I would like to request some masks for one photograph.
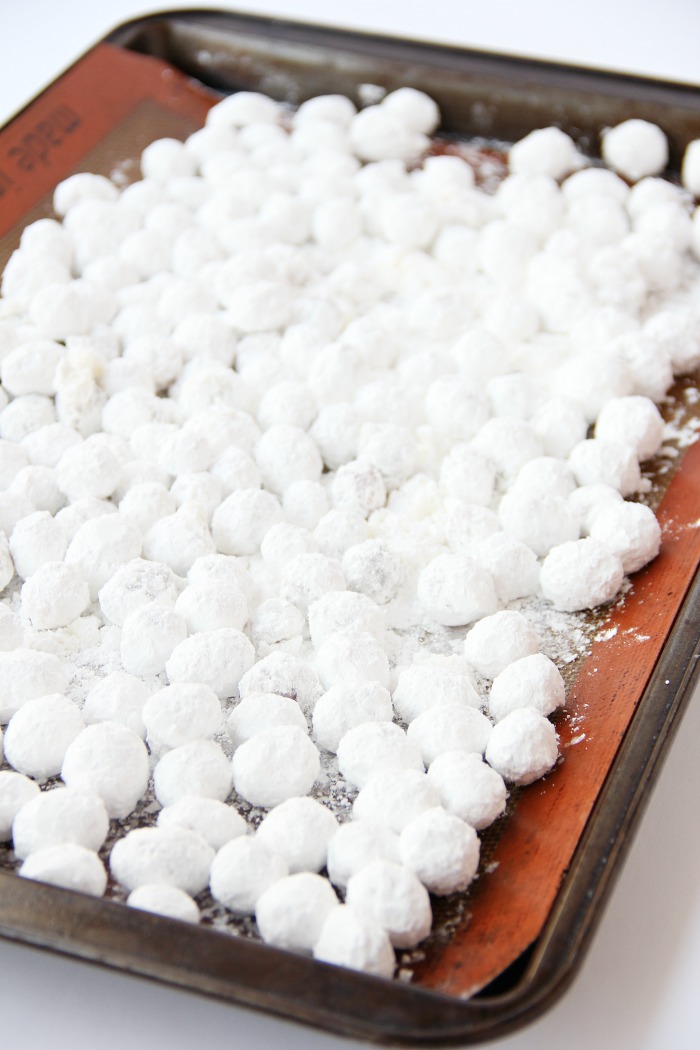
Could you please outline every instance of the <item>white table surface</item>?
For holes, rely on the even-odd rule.
[[[696,1050],[700,1045],[700,744],[700,689],[684,719],[590,951],[571,989],[543,1018],[509,1038],[489,1044],[496,1050],[589,1050]],[[324,0],[290,0],[274,3],[249,0],[237,9],[555,59],[700,84],[700,4],[695,0],[592,0],[577,6],[545,0],[425,0],[357,0],[341,7]],[[258,1047],[262,1050],[353,1050],[358,1044],[176,990],[0,941],[0,1030],[4,1047],[122,1050],[126,1047],[178,1050]],[[54,78],[77,56],[119,22],[159,8],[209,7],[215,3],[111,0],[0,0],[0,123]]]

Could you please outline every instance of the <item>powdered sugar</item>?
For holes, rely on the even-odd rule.
[[[612,173],[588,167],[569,137],[555,128],[536,130],[511,149],[511,174],[493,196],[475,188],[472,167],[458,156],[432,157],[414,168],[440,118],[434,101],[407,87],[360,111],[339,95],[309,101],[293,117],[264,96],[241,91],[212,109],[207,126],[184,144],[165,138],[141,157],[145,181],[120,194],[109,180],[78,174],[56,189],[56,210],[65,222],[30,226],[3,277],[2,293],[28,330],[11,328],[0,374],[9,399],[0,412],[0,577],[4,585],[0,678],[7,763],[41,782],[60,773],[68,787],[35,793],[28,779],[7,781],[0,812],[17,826],[15,849],[30,855],[21,874],[67,885],[104,892],[99,835],[83,831],[24,848],[21,816],[34,802],[74,792],[132,827],[111,848],[111,869],[133,906],[196,921],[203,888],[234,915],[256,916],[267,941],[387,975],[394,969],[389,943],[410,948],[431,928],[428,893],[463,891],[478,869],[478,836],[506,807],[506,782],[523,785],[546,773],[557,759],[557,734],[548,717],[563,702],[562,670],[586,647],[586,630],[571,613],[610,601],[659,548],[657,520],[635,497],[650,487],[638,465],[657,452],[663,427],[652,401],[700,357],[689,257],[694,231],[682,197],[655,178],[629,188]],[[630,123],[605,135],[604,153],[624,175],[654,174],[662,163],[662,133]],[[321,870],[349,891],[343,908]],[[271,160],[285,171],[281,186],[267,170]],[[654,261],[661,237],[665,264]]]

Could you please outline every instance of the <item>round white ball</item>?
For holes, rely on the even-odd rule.
[[[234,787],[238,794],[253,805],[265,808],[271,808],[293,797],[306,795],[311,789],[320,771],[320,760],[318,750],[303,730],[293,725],[282,725],[261,732],[239,746],[234,754],[232,763]]]
[[[437,895],[445,895],[464,891],[474,879],[478,869],[480,850],[479,840],[474,828],[456,816],[438,807],[426,811],[407,824],[401,833],[399,841],[399,850],[402,864],[415,874],[429,891]]]
[[[218,851],[211,865],[210,886],[212,896],[235,915],[254,915],[257,899],[275,883],[288,875],[288,867],[283,857],[271,851],[254,837],[247,836],[237,838],[226,844]]]
[[[529,784],[543,776],[555,765],[558,755],[558,739],[554,726],[536,708],[524,707],[513,711],[494,726],[486,750],[486,761],[507,781],[521,786]]]

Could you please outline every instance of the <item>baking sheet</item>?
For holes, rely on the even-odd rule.
[[[369,1038],[463,1042],[504,1030],[541,1007],[555,985],[562,986],[595,919],[597,904],[687,690],[698,632],[695,599],[678,618],[679,607],[698,564],[698,455],[693,448],[687,452],[660,509],[665,534],[662,555],[648,571],[635,577],[633,590],[605,628],[618,633],[597,644],[580,672],[559,730],[566,759],[550,778],[518,795],[499,840],[489,844],[487,863],[498,866],[479,881],[469,901],[451,901],[440,907],[436,934],[403,965],[413,983],[389,985],[202,929],[184,931],[176,924],[23,881],[0,871],[0,922],[5,933]],[[22,225],[48,210],[47,190],[72,170],[109,170],[115,161],[136,156],[150,138],[169,133],[183,137],[201,122],[213,95],[156,58],[122,49],[120,41],[166,59],[222,88],[255,87],[295,102],[325,90],[355,91],[365,81],[422,86],[439,99],[449,133],[508,140],[542,123],[560,122],[591,147],[594,128],[638,111],[671,130],[676,160],[687,138],[700,134],[698,93],[680,88],[529,63],[231,16],[151,18],[95,49],[6,129],[0,140],[0,252],[12,250]],[[463,998],[494,981],[486,995],[467,1003]],[[586,742],[572,745],[584,717]],[[677,621],[669,647],[660,652],[675,617]]]

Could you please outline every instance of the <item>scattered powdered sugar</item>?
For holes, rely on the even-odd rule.
[[[696,439],[698,389],[686,378],[681,398],[658,407],[674,379],[700,364],[699,221],[689,195],[700,192],[698,143],[688,149],[681,189],[656,177],[666,164],[666,138],[658,127],[636,119],[604,132],[602,150],[611,171],[590,165],[564,131],[539,128],[508,150],[509,173],[468,145],[427,157],[441,115],[433,99],[407,86],[389,94],[366,87],[360,112],[342,95],[311,99],[294,112],[257,93],[239,91],[212,108],[205,126],[185,142],[162,139],[144,149],[139,183],[80,173],[56,187],[53,218],[29,225],[2,276],[0,318],[0,716],[5,767],[0,776],[1,860],[25,877],[115,898],[157,914],[204,923],[382,976],[410,977],[432,923],[431,893],[442,917],[432,936],[445,939],[463,916],[473,880],[494,870],[486,844],[498,834],[509,793],[545,775],[561,759],[553,716],[590,645],[613,637],[597,607],[625,597],[628,581],[659,550],[660,528],[651,510],[681,451]],[[584,717],[565,713],[573,747],[588,741]],[[438,899],[457,894],[448,917]]]

